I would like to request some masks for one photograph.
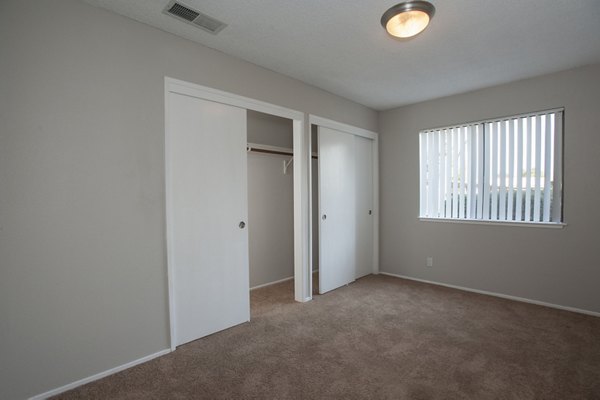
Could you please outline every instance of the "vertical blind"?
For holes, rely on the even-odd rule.
[[[562,219],[562,141],[563,109],[528,114],[424,131],[420,132],[420,217],[427,218],[496,221],[560,223]]]

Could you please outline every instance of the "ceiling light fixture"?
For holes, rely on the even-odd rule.
[[[430,3],[426,1],[407,1],[396,5],[387,10],[383,15],[381,19],[381,24],[391,36],[402,38],[408,38],[416,35],[424,30],[428,25],[435,12],[435,7]]]

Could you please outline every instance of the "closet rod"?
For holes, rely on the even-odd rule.
[[[272,150],[262,149],[252,147],[248,147],[247,150],[253,152],[272,154],[284,155],[293,156],[293,152],[288,152]],[[318,157],[319,156],[313,155],[312,156],[313,159],[317,159]]]

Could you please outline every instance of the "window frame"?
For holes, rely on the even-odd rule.
[[[546,109],[538,111],[485,119],[439,127],[423,129],[419,130],[419,221],[468,224],[552,228],[562,228],[568,224],[565,222],[564,207],[564,143],[565,107]],[[423,157],[427,158],[427,150],[423,153],[423,135],[427,133],[466,128],[465,135],[469,134],[471,127],[481,127],[473,128],[477,133],[481,129],[481,136],[485,144],[486,132],[489,124],[503,123],[505,121],[520,121],[525,118],[538,117],[542,118],[554,113],[554,147],[552,167],[554,171],[553,182],[559,182],[560,193],[553,192],[551,199],[553,205],[558,201],[558,215],[561,221],[529,221],[510,219],[484,219],[483,216],[469,219],[466,214],[463,218],[457,218],[441,216],[423,216],[423,206],[428,200],[422,198],[425,192],[424,185],[428,172],[423,171],[423,166],[429,163],[423,161]],[[492,155],[487,153],[487,159],[485,151],[479,155],[483,160],[482,164],[489,167]],[[477,179],[485,182],[487,178],[487,172],[477,171]],[[470,189],[464,191],[464,204],[466,205],[473,193],[469,193]],[[511,151],[516,163],[517,155],[512,147]],[[541,144],[537,142],[535,148],[528,151],[536,151]],[[449,193],[454,197],[454,189],[450,192],[443,192],[445,196]],[[514,137],[524,132],[519,128]],[[473,153],[468,155],[470,158],[468,162],[472,162]],[[482,191],[479,195],[482,199],[486,193]],[[442,187],[438,184],[435,190],[439,190]],[[554,212],[551,212],[550,219],[554,217]],[[478,184],[482,188],[487,185]],[[500,199],[500,193],[495,196]],[[510,150],[507,143],[506,150]],[[514,190],[515,186],[509,186]],[[540,148],[545,155],[544,149]],[[526,160],[524,154],[522,159]],[[439,167],[436,173],[440,172]],[[507,153],[509,158],[512,156]],[[506,136],[508,141],[508,132]]]

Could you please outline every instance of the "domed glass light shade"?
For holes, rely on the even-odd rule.
[[[381,24],[391,36],[402,38],[408,38],[416,35],[424,30],[428,25],[435,12],[435,7],[430,3],[426,1],[408,1],[394,6],[387,10],[383,15],[381,19]]]

